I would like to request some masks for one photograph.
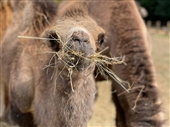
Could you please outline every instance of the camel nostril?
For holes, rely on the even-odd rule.
[[[89,35],[85,32],[81,30],[73,32],[72,37],[73,41],[76,42],[80,42],[78,43],[83,42],[88,42],[89,40]]]
[[[73,41],[77,43],[79,43],[83,41],[81,39],[77,37],[73,37]]]

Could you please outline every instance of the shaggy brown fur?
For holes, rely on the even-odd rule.
[[[112,83],[112,91],[118,91],[113,94],[112,98],[116,106],[116,123],[117,127],[161,127],[163,119],[160,112],[160,104],[157,86],[156,85],[155,76],[151,57],[149,51],[149,40],[147,31],[142,19],[137,9],[135,2],[133,1],[124,0],[120,1],[116,0],[110,1],[101,0],[96,2],[91,1],[85,2],[82,0],[77,0],[77,2],[87,5],[90,15],[96,20],[99,25],[103,27],[106,32],[106,42],[105,46],[109,46],[111,50],[104,53],[108,55],[110,51],[111,53],[112,56],[118,56],[125,55],[126,57],[125,61],[127,64],[127,66],[121,65],[113,65],[112,70],[122,79],[129,82],[132,86],[133,90],[130,91],[130,93],[125,93],[120,96],[117,95],[121,93],[125,90],[113,80]],[[72,2],[64,1],[59,8],[59,15],[63,13],[66,9],[76,4],[76,2]],[[144,88],[140,96],[136,102],[136,100],[142,88]],[[128,86],[125,87],[128,88]]]
[[[56,41],[49,41],[50,47],[47,46],[44,42],[39,40],[19,39],[17,35],[34,36],[40,36],[43,31],[43,37],[54,38],[58,39],[60,36],[64,43],[68,41],[68,45],[71,42],[67,40],[67,36],[77,37],[79,38],[74,40],[76,50],[81,51],[85,54],[89,55],[97,50],[98,46],[96,43],[100,34],[104,32],[87,14],[81,7],[74,7],[67,12],[58,20],[55,19],[57,8],[53,2],[42,0],[33,0],[29,1],[10,1],[13,12],[12,22],[7,30],[0,46],[1,51],[0,58],[2,61],[0,66],[2,67],[0,71],[1,76],[0,79],[7,86],[9,97],[8,107],[5,116],[5,118],[8,122],[11,118],[14,123],[18,124],[22,127],[32,127],[36,126],[45,127],[85,127],[92,113],[92,107],[94,100],[94,94],[96,91],[93,73],[95,68],[94,63],[90,63],[86,61],[82,61],[77,66],[77,71],[73,69],[72,78],[74,93],[71,89],[71,82],[68,74],[68,70],[64,67],[63,63],[56,55],[53,59],[53,54],[49,53],[43,53],[41,50],[51,52],[61,50],[60,43]],[[56,65],[43,69],[48,64],[51,59],[51,64]]]
[[[0,1],[0,43],[2,39],[6,30],[6,29],[10,23],[11,21],[12,14],[12,10],[9,3],[6,1]]]

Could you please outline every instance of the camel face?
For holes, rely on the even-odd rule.
[[[71,12],[68,12],[56,22],[54,26],[47,30],[45,32],[44,36],[51,39],[48,43],[49,47],[50,47],[59,54],[58,59],[58,68],[63,69],[65,65],[77,70],[80,71],[86,70],[87,68],[92,67],[94,68],[94,63],[92,63],[88,60],[86,58],[95,53],[104,41],[104,31],[101,27],[97,25],[95,21],[88,16],[85,12],[80,12],[83,14],[77,14],[78,9]],[[72,17],[69,17],[71,16],[67,14],[72,12]],[[62,58],[62,60],[59,59]],[[64,63],[62,62],[65,61]]]

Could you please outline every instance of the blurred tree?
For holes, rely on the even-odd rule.
[[[166,19],[168,18],[170,21],[170,0],[157,0],[158,4],[155,9],[155,15],[158,16],[159,16]]]
[[[154,21],[159,20],[164,23],[166,23],[169,19],[170,21],[170,0],[137,0],[135,1],[139,2],[142,7],[146,8],[146,9],[148,12],[148,17],[145,18],[145,20],[150,20]]]

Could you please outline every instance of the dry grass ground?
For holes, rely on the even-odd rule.
[[[162,101],[163,110],[165,113],[165,118],[168,119],[170,118],[170,108],[169,110],[170,104],[170,81],[169,83],[170,75],[170,33],[169,36],[164,34],[158,33],[158,32],[154,30],[150,30],[151,37],[152,41],[152,54],[154,63],[156,70],[156,74],[159,90],[160,88],[160,92]],[[111,90],[111,86],[110,82],[106,82],[101,82],[97,83],[97,84],[99,88],[99,96],[94,106],[94,112],[91,120],[88,127],[115,127],[114,118],[115,120],[115,115],[114,106],[111,101],[111,93],[110,88]],[[167,121],[164,127],[170,127],[169,121]],[[6,125],[1,123],[0,123],[0,127],[10,127]]]
[[[165,125],[165,127],[170,127],[170,121],[167,119],[170,119],[170,32],[169,30],[169,35],[159,34],[159,35],[154,32],[155,31],[150,31],[152,39],[152,46],[153,51],[152,52],[153,60],[155,65],[156,71],[156,76],[158,84],[158,86],[160,90],[161,97],[163,110],[165,114],[165,119],[166,117],[167,121]]]

